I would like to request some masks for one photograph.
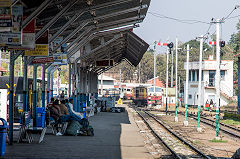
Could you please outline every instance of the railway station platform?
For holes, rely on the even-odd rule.
[[[93,127],[95,136],[92,137],[88,136],[58,136],[46,134],[43,142],[39,144],[37,143],[30,143],[32,144],[24,143],[18,144],[16,143],[12,146],[6,146],[6,153],[4,158],[79,158],[105,158],[103,159],[112,158],[110,159],[127,158],[137,159],[144,158],[151,158],[150,154],[147,151],[144,146],[144,141],[136,124],[133,118],[133,114],[127,111],[125,112],[119,113],[103,112],[99,113],[94,116],[89,118],[90,123]]]

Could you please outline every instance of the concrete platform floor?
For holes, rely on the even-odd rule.
[[[144,147],[144,142],[139,132],[139,130],[133,119],[132,114],[127,112],[119,113],[102,112],[90,118],[90,123],[93,127],[95,131],[95,137],[81,136],[62,136],[46,135],[44,141],[40,144],[34,143],[30,144],[24,143],[18,144],[16,143],[12,146],[6,146],[6,154],[4,158],[72,158],[103,159],[118,159],[122,158],[126,159],[140,159],[151,158],[151,156]]]

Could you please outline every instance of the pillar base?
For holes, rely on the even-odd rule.
[[[221,137],[217,136],[219,137],[215,137],[215,140],[221,140]]]
[[[188,126],[188,121],[184,121],[184,126]]]
[[[178,117],[175,117],[175,120],[173,121],[178,122]]]
[[[202,132],[203,129],[200,127],[198,127],[197,130],[198,132]]]

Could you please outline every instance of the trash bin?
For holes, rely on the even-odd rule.
[[[2,118],[0,118],[0,122],[1,121],[3,125],[0,125],[0,156],[4,156],[5,152],[6,139],[7,131],[8,126],[6,120],[5,120]]]
[[[37,113],[36,120],[36,125],[37,127],[41,127],[44,128],[45,126],[45,109],[41,107],[38,107],[36,110],[36,115]]]

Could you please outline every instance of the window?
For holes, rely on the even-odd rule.
[[[191,81],[191,71],[189,69],[189,81]]]
[[[215,77],[216,71],[214,70],[210,70],[209,73],[209,86],[211,87],[215,87]]]
[[[192,73],[192,81],[195,81],[195,70],[193,70]]]
[[[192,95],[189,94],[188,97],[190,99],[192,99]]]
[[[197,81],[199,81],[199,70],[196,71],[197,75]]]
[[[221,70],[220,72],[221,80],[225,80],[225,70]]]

